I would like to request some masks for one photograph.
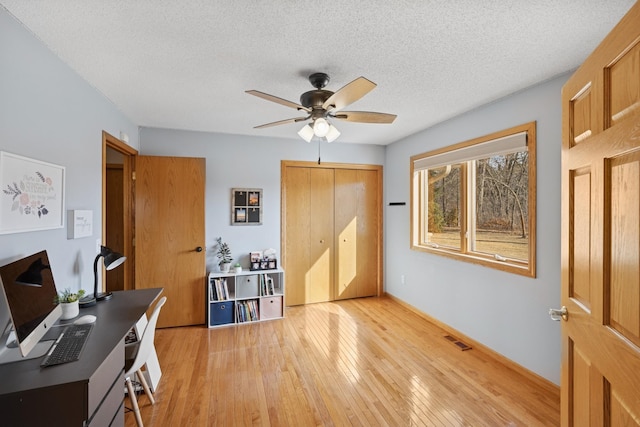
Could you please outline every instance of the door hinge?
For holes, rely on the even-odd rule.
[[[136,180],[136,172],[134,171],[132,171],[132,180],[136,181],[134,180]]]

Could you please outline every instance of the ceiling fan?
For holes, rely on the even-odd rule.
[[[364,77],[359,77],[341,88],[335,92],[323,89],[330,81],[328,74],[319,72],[309,75],[309,82],[316,88],[300,95],[300,104],[290,101],[256,90],[248,90],[246,93],[307,113],[307,116],[287,119],[255,126],[256,129],[311,120],[297,133],[309,143],[314,136],[325,138],[329,142],[333,141],[341,134],[329,121],[334,119],[352,122],[390,124],[395,120],[396,115],[378,112],[358,111],[342,111],[342,109],[361,98],[375,88],[377,85]]]

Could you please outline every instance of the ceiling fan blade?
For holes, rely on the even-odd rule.
[[[341,88],[328,98],[323,104],[322,108],[331,111],[337,111],[358,100],[375,88],[377,85],[369,80],[361,76]]]
[[[331,116],[337,119],[342,120],[353,122],[370,123],[389,124],[393,122],[397,116],[393,114],[381,113],[377,112],[355,111],[343,111],[339,113]]]
[[[264,124],[263,125],[255,126],[254,129],[258,129],[270,127],[285,124],[294,123],[306,120],[310,117],[306,116],[308,117],[304,117],[292,118],[278,121]]]
[[[292,108],[305,111],[310,112],[311,110],[297,103],[290,101],[262,92],[255,90],[247,90],[246,93],[256,96],[263,99],[283,105]]]

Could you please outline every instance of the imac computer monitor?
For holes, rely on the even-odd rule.
[[[60,305],[54,302],[57,293],[47,253],[46,251],[42,251],[0,267],[0,279],[10,319],[15,331],[16,340],[22,356],[26,357],[60,317],[62,313]],[[9,322],[6,315],[0,315],[0,319],[4,319],[0,328],[5,328]],[[0,348],[12,343],[0,342]],[[4,310],[0,305],[0,311]]]

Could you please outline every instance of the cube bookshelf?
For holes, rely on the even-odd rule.
[[[232,272],[227,273],[213,272],[208,274],[206,285],[207,316],[207,326],[211,328],[276,319],[284,317],[284,271],[280,268],[271,270]]]

